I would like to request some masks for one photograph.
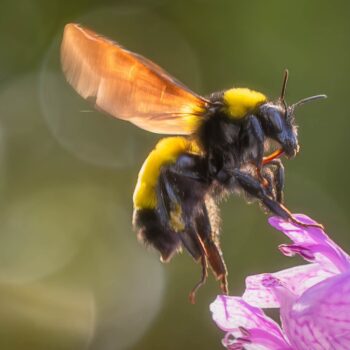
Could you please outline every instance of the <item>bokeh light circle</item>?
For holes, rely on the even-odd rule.
[[[125,349],[137,342],[151,325],[162,305],[165,279],[159,259],[139,244],[131,229],[130,214],[114,195],[106,188],[82,184],[68,184],[38,189],[22,197],[15,197],[0,214],[0,293],[7,302],[6,310],[13,310],[11,330],[16,322],[30,320],[52,333],[46,341],[53,341],[59,333],[72,343],[77,342],[77,349],[84,349],[88,343],[90,349]],[[25,299],[31,300],[35,311],[27,311],[20,307]],[[49,277],[55,280],[55,287],[44,282]],[[82,295],[73,291],[80,288]],[[64,326],[71,321],[71,327]],[[59,312],[58,307],[64,310]]]
[[[65,266],[76,254],[85,236],[89,233],[88,228],[94,218],[96,201],[104,201],[101,192],[89,186],[79,185],[40,188],[24,196],[13,198],[0,212],[0,280],[9,283],[25,283],[37,280],[53,273]],[[83,212],[84,217],[80,216]]]

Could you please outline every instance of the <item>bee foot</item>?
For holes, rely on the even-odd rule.
[[[298,225],[299,226],[305,227],[307,228],[312,227],[317,228],[323,230],[324,230],[324,226],[322,224],[316,223],[308,224],[301,222],[298,220],[294,218],[291,218],[291,222],[292,222]]]

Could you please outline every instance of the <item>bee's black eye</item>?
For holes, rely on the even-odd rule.
[[[274,103],[266,103],[260,107],[260,116],[263,126],[268,134],[273,134],[280,133],[283,131],[285,122],[285,118],[284,116],[285,112],[281,106],[273,104]]]
[[[269,121],[272,125],[273,129],[277,132],[282,132],[283,129],[282,118],[281,114],[277,111],[275,110],[270,111],[272,112],[269,116]]]

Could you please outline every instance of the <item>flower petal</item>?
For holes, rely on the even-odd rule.
[[[291,309],[287,312],[281,308],[281,313],[284,329],[294,348],[303,350],[310,349],[332,349],[343,350],[350,349],[350,272],[334,276],[314,286],[305,292],[293,305]]]
[[[268,287],[264,281],[268,276],[272,276],[280,281],[287,286],[295,295],[300,296],[305,290],[331,276],[333,276],[332,272],[322,269],[319,264],[307,264],[283,270],[270,274],[262,274],[250,276],[246,278],[246,289],[242,297],[245,301],[254,306],[264,308],[273,308],[280,307],[280,303],[277,299],[274,290]]]
[[[334,273],[339,273],[344,272],[350,269],[350,256],[331,240],[324,231],[319,228],[313,227],[304,227],[291,222],[286,221],[278,217],[269,217],[269,222],[272,226],[286,234],[295,244],[289,245],[282,245],[280,248],[283,253],[288,256],[298,254],[302,256],[305,260],[318,263],[328,270],[334,271]],[[317,223],[305,215],[299,214],[295,214],[294,217],[305,224],[313,224]]]
[[[286,341],[282,332],[278,324],[271,319],[267,317],[261,309],[252,306],[245,302],[242,298],[219,295],[216,299],[209,307],[213,315],[213,319],[221,330],[228,332],[222,343],[229,349],[241,349],[245,348],[254,349],[268,349],[272,350],[291,349],[290,345]]]

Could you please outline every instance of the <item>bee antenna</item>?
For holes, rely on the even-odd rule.
[[[328,97],[326,96],[328,95],[323,94],[312,96],[302,99],[299,101],[295,103],[291,106],[290,107],[292,111],[293,109],[293,112],[295,108],[300,106],[306,103],[316,100],[320,99],[324,99]]]
[[[284,73],[284,77],[283,81],[281,94],[280,99],[284,107],[285,111],[285,114],[287,118],[288,112],[288,108],[287,104],[285,100],[285,95],[287,83],[288,81],[289,73],[288,69],[285,69]]]
[[[287,83],[288,81],[289,73],[288,69],[285,69],[284,74],[284,76],[282,88],[280,99],[285,103],[284,100],[285,102],[285,95]]]

